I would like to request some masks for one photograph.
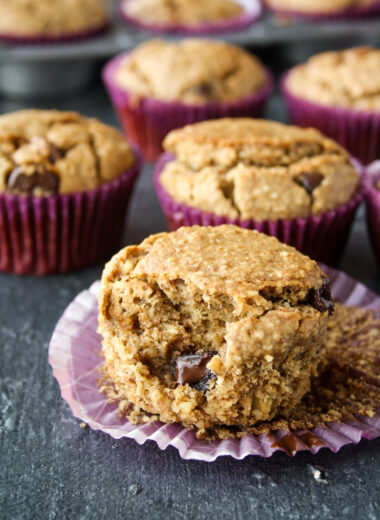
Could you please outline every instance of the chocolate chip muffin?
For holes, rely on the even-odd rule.
[[[276,11],[293,12],[298,14],[315,16],[324,15],[336,15],[343,14],[346,12],[360,12],[362,10],[367,10],[376,4],[378,0],[315,0],[311,1],[299,0],[265,0],[265,4],[272,9]]]
[[[242,4],[233,0],[209,0],[206,2],[203,0],[128,0],[121,3],[124,12],[136,19],[146,23],[163,24],[169,24],[194,25],[226,20],[235,18],[244,12]]]
[[[0,193],[36,196],[62,194],[91,190],[114,179],[131,167],[135,159],[131,148],[116,130],[94,119],[88,119],[72,112],[67,112],[36,110],[25,110],[0,116]]]
[[[164,422],[179,422],[203,435],[206,431],[222,425],[248,426],[273,417],[292,408],[309,388],[311,374],[315,373],[320,343],[325,331],[328,316],[333,307],[327,278],[315,262],[272,237],[233,226],[224,225],[217,227],[195,227],[182,228],[173,233],[163,233],[149,237],[138,246],[130,246],[120,251],[107,265],[103,273],[99,302],[99,332],[103,335],[104,372],[103,389],[111,399],[118,402],[120,412],[134,422],[159,419]]]
[[[237,118],[211,121],[190,125],[170,133],[164,141],[164,149],[172,155],[164,165],[158,181],[173,200],[203,211],[230,218],[253,219],[257,221],[283,219],[302,218],[328,211],[344,204],[352,198],[358,187],[359,177],[351,163],[347,152],[334,142],[313,129],[303,129],[269,121]]]
[[[142,44],[122,60],[115,74],[115,81],[120,88],[129,91],[136,97],[148,97],[164,101],[177,101],[188,104],[202,104],[212,102],[227,102],[246,97],[256,93],[268,83],[268,76],[261,62],[254,56],[239,47],[220,41],[188,38],[177,42],[172,42],[160,40],[151,40]]]
[[[289,73],[286,79],[286,88],[293,94],[301,98],[324,105],[349,108],[356,110],[367,110],[380,111],[380,50],[369,47],[358,47],[347,50],[325,52],[311,57],[305,64],[301,64],[293,68]]]

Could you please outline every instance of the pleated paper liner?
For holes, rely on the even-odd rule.
[[[95,430],[101,430],[116,439],[131,438],[142,444],[151,439],[163,450],[170,445],[177,448],[182,458],[206,461],[213,461],[221,456],[228,455],[240,460],[249,455],[269,457],[279,449],[291,455],[304,450],[316,453],[323,447],[335,452],[347,444],[357,443],[363,438],[372,440],[380,435],[380,413],[371,418],[361,416],[347,422],[333,422],[307,430],[291,431],[279,430],[268,434],[254,435],[248,434],[239,439],[230,439],[205,442],[197,439],[194,432],[185,428],[179,424],[164,424],[157,422],[136,425],[117,415],[117,406],[108,402],[106,396],[100,393],[98,387],[99,369],[103,362],[101,355],[101,338],[97,333],[97,295],[99,288],[99,282],[95,282],[89,289],[80,293],[68,307],[57,324],[49,346],[49,361],[60,387],[62,396],[68,403],[74,415]],[[333,296],[343,304],[373,309],[380,319],[380,298],[363,285],[341,272],[322,266],[330,278]]]
[[[135,161],[131,168],[112,181],[106,183],[92,190],[64,195],[42,196],[0,194],[0,270],[17,274],[43,274],[64,272],[89,265],[108,256],[118,247],[124,225],[125,216],[132,191],[141,166],[141,158],[135,149]]]
[[[174,158],[170,153],[164,153],[157,161],[154,172],[154,182],[157,195],[170,230],[174,230],[182,226],[234,224],[247,229],[253,229],[278,238],[282,242],[295,247],[300,251],[312,258],[333,266],[338,264],[344,249],[356,211],[363,198],[363,188],[361,184],[355,196],[349,202],[330,211],[324,212],[319,215],[302,218],[284,219],[257,221],[253,219],[244,220],[239,218],[233,219],[208,213],[175,201],[167,192],[160,183],[160,175],[165,165]],[[363,169],[358,162],[353,162],[359,174],[363,175]]]
[[[121,18],[127,25],[131,25],[140,29],[148,31],[155,34],[164,34],[169,33],[180,34],[186,36],[205,36],[212,34],[237,31],[246,29],[261,16],[262,10],[260,1],[256,0],[237,0],[244,7],[244,12],[233,18],[226,20],[219,20],[212,22],[205,22],[201,24],[154,23],[141,20],[128,13],[128,4],[132,0],[122,0],[119,5],[119,13]]]
[[[267,2],[263,1],[268,10],[283,18],[289,18],[299,20],[314,21],[339,21],[360,19],[379,15],[380,13],[380,1],[375,1],[370,5],[362,7],[351,7],[331,12],[322,11],[318,12],[310,13],[303,11],[288,9],[277,9],[271,6],[269,1]]]
[[[239,100],[228,102],[213,102],[196,105],[187,104],[179,102],[165,102],[153,98],[143,97],[137,100],[135,95],[119,87],[113,78],[120,64],[129,53],[124,53],[112,59],[103,70],[103,80],[123,129],[128,139],[138,146],[143,153],[146,160],[153,161],[162,153],[162,141],[171,130],[196,122],[211,119],[226,117],[256,117],[260,116],[267,100],[273,89],[273,81],[271,73],[267,70],[267,82],[257,93]]]
[[[32,35],[24,35],[8,33],[0,33],[0,42],[2,42],[13,45],[40,45],[59,44],[72,43],[97,37],[105,33],[110,28],[110,24],[108,21],[92,29],[57,35],[46,35],[42,34]]]
[[[324,105],[301,98],[290,92],[286,85],[288,73],[281,78],[281,89],[292,123],[302,127],[312,127],[316,128],[326,135],[334,139],[347,149],[352,155],[364,164],[368,164],[380,157],[380,111],[358,110],[341,107],[336,107]]]
[[[368,166],[365,184],[365,195],[367,215],[367,223],[371,241],[376,258],[380,270],[380,190],[375,185],[380,182],[380,161],[376,161]]]

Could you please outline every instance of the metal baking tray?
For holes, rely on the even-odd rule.
[[[95,77],[99,61],[104,60],[117,53],[131,49],[145,40],[156,36],[146,31],[127,26],[119,19],[116,9],[111,14],[111,27],[106,33],[91,40],[61,44],[37,45],[20,45],[0,44],[0,93],[8,97],[28,100],[51,97],[59,97],[83,90]],[[294,59],[298,61],[313,53],[313,45],[318,44],[318,48],[332,48],[364,42],[378,44],[380,35],[380,18],[340,21],[292,21],[277,17],[269,13],[264,13],[262,17],[245,30],[235,32],[221,33],[212,36],[238,45],[255,48],[277,45],[280,49],[291,46],[295,55]],[[167,35],[166,39],[177,39],[181,36]]]

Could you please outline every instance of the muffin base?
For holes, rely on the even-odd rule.
[[[368,174],[365,179],[365,191],[366,209],[368,230],[375,255],[380,269],[380,191],[374,187],[375,182],[380,181],[380,161],[377,161],[368,168]]]
[[[169,228],[172,232],[182,226],[234,224],[247,229],[253,229],[278,238],[282,242],[295,247],[300,251],[314,259],[333,266],[338,264],[343,252],[356,211],[363,199],[364,194],[362,185],[360,185],[356,194],[349,202],[332,210],[319,215],[301,218],[255,221],[254,219],[244,220],[238,218],[232,219],[222,216],[218,216],[183,204],[175,201],[162,186],[159,179],[164,166],[174,157],[170,154],[164,153],[157,162],[154,171],[154,181],[155,189]],[[355,163],[357,170],[362,174],[362,169],[359,164]]]
[[[266,8],[277,15],[285,17],[289,17],[303,20],[330,20],[335,21],[360,18],[365,18],[374,15],[380,14],[380,1],[377,1],[371,6],[363,8],[350,8],[335,12],[336,13],[327,12],[309,13],[295,10],[279,9],[272,8],[270,5],[266,5]]]
[[[70,194],[45,197],[22,196],[5,194],[0,194],[0,271],[18,274],[39,274],[58,273],[76,269],[89,265],[107,256],[117,248],[123,231],[125,216],[130,196],[141,165],[141,159],[135,150],[135,163],[130,169],[112,181],[104,184],[93,190]]]
[[[106,32],[110,28],[110,24],[108,21],[100,26],[90,30],[51,36],[44,35],[42,34],[23,36],[10,33],[0,33],[0,41],[15,45],[24,45],[35,44],[35,45],[67,43],[89,39],[99,36]]]
[[[369,163],[380,157],[380,112],[374,112],[363,110],[356,110],[339,107],[333,107],[316,103],[301,98],[293,94],[286,86],[286,81],[288,74],[287,72],[281,79],[281,90],[283,95],[293,124],[303,127],[315,127],[326,135],[334,139],[347,149],[352,155],[364,164]]]

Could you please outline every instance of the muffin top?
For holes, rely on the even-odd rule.
[[[276,296],[285,287],[289,288],[283,296],[289,305],[308,304],[323,312],[331,308],[327,278],[315,262],[292,247],[285,245],[275,238],[255,231],[248,230],[231,225],[199,226],[184,227],[170,233],[162,233],[148,237],[138,246],[130,246],[124,249],[109,262],[102,276],[102,284],[105,292],[113,281],[119,286],[118,281],[145,276],[156,279],[159,285],[166,280],[181,280],[188,287],[201,291],[205,298],[227,294],[232,297],[236,310],[245,301],[247,305],[266,305],[264,299],[276,302]],[[325,304],[321,298],[325,298]]]
[[[8,34],[16,36],[57,36],[95,29],[104,25],[107,21],[107,13],[104,0],[12,0],[0,2],[0,32],[4,34]]]
[[[312,57],[304,64],[298,65],[291,70],[286,81],[286,86],[292,94],[320,104],[360,110],[380,110],[380,50],[369,47],[357,47],[341,51],[332,51],[319,54]]]
[[[277,9],[296,11],[309,14],[330,13],[332,14],[341,12],[348,9],[363,8],[370,6],[375,3],[376,0],[315,0],[311,1],[299,0],[265,0],[268,6]]]
[[[352,165],[346,151],[335,142],[313,129],[303,129],[270,121],[242,118],[226,119],[198,123],[170,132],[164,141],[164,148],[174,156],[164,167],[160,176],[160,183],[174,200],[207,212],[230,218],[265,220],[270,219],[304,217],[332,209],[347,202],[357,190],[359,177]]]
[[[116,72],[115,79],[119,86],[139,96],[150,97],[166,101],[180,101],[184,103],[205,103],[215,101],[231,101],[251,95],[261,89],[267,82],[267,76],[264,67],[258,59],[242,49],[238,47],[219,41],[196,39],[185,39],[177,43],[158,40],[152,40],[142,44],[134,51],[124,58]]]
[[[0,193],[44,195],[62,194],[94,189],[105,182],[112,180],[129,168],[135,162],[132,150],[118,131],[94,119],[88,119],[73,112],[67,112],[36,110],[24,110],[0,116]]]
[[[241,15],[244,11],[243,7],[239,2],[232,0],[128,0],[123,2],[123,8],[126,13],[144,22],[160,24],[173,24],[194,25],[217,21],[227,20]]]

